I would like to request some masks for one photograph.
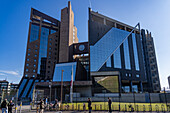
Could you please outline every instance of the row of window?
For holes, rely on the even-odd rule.
[[[33,70],[34,74],[36,71],[34,68]],[[30,71],[28,70],[30,69],[26,69],[26,72]]]
[[[28,77],[27,73],[25,76],[26,77]],[[32,77],[35,77],[35,75],[32,75]]]
[[[125,76],[127,77],[131,77],[133,75],[129,73],[126,73]],[[135,77],[138,78],[141,76],[138,74],[137,73]]]

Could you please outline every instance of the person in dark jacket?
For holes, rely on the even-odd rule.
[[[14,106],[14,102],[13,104],[12,99],[8,104],[8,113],[12,113],[12,107]]]
[[[112,112],[111,108],[111,104],[112,104],[111,98],[108,97],[108,100],[109,112],[110,113]]]
[[[92,103],[90,98],[88,98],[88,105],[89,113],[91,113],[92,108],[91,103]]]
[[[43,113],[44,111],[44,102],[41,98],[39,105],[40,105],[40,109],[39,113]]]
[[[1,104],[2,112],[3,113],[8,113],[8,102],[6,98]]]

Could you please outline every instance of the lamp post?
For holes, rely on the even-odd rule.
[[[52,82],[50,80],[49,84],[50,92],[50,104],[51,102],[51,92]]]
[[[64,70],[62,70],[61,81],[61,103],[62,105],[62,101],[63,89],[63,74]]]

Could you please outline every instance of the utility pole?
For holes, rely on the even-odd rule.
[[[62,70],[61,83],[61,103],[62,105],[62,101],[63,89],[63,74],[64,70]]]
[[[50,104],[51,102],[51,92],[52,82],[50,80],[49,84],[50,90]]]

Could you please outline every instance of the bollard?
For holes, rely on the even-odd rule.
[[[20,113],[21,113],[22,107],[22,101],[20,104]]]
[[[30,102],[30,112],[32,109],[32,102]]]
[[[17,104],[15,108],[15,113],[17,113]]]

